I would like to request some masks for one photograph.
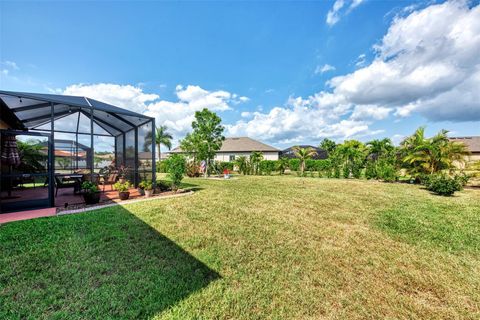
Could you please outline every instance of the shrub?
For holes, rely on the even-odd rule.
[[[397,180],[397,171],[394,165],[389,163],[385,161],[380,161],[377,167],[377,178],[383,180],[387,182],[393,182]]]
[[[114,189],[118,191],[119,192],[127,192],[131,186],[130,182],[128,181],[126,181],[123,183],[119,181],[113,185]]]
[[[451,177],[445,174],[439,173],[441,174],[433,174],[429,176],[424,179],[424,184],[427,189],[437,194],[445,196],[449,196],[453,195],[455,191],[459,191],[463,189],[462,180],[463,179],[458,176]]]
[[[175,192],[177,190],[181,182],[186,171],[186,161],[184,157],[181,155],[175,154],[171,156],[166,160],[166,166],[168,174],[168,176],[172,181],[172,188]]]
[[[271,174],[275,169],[276,165],[276,161],[270,160],[262,160],[259,165],[260,171],[263,174],[271,175]]]
[[[156,172],[161,173],[166,173],[166,160],[162,160],[164,161],[157,161],[156,166]]]
[[[139,188],[146,190],[151,190],[153,189],[153,185],[151,180],[143,180],[138,184]]]
[[[317,160],[311,159],[306,159],[305,162],[305,170],[308,171],[317,171],[318,169],[318,167]]]
[[[156,188],[161,192],[167,191],[171,190],[171,183],[168,182],[168,181],[159,180],[156,184]]]
[[[299,171],[300,167],[300,159],[293,158],[295,159],[290,159],[289,162],[289,169],[292,171]]]
[[[275,162],[275,168],[282,176],[285,172],[286,168],[287,168],[289,163],[289,159],[285,157],[283,157],[281,158]]]
[[[365,176],[368,179],[376,179],[377,177],[377,172],[375,164],[373,161],[368,161],[366,165]]]
[[[232,162],[220,162],[219,165],[220,172],[224,172],[225,168],[226,169],[230,171],[233,171],[234,169],[234,163]]]
[[[198,164],[193,161],[191,161],[186,164],[186,175],[189,177],[199,177],[200,175],[200,168]]]

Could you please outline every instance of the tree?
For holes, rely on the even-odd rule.
[[[156,128],[155,137],[155,142],[157,146],[158,149],[159,161],[161,161],[161,146],[162,144],[168,148],[170,150],[172,146],[172,141],[173,137],[167,130],[169,129],[164,125],[163,125]]]
[[[300,171],[302,175],[303,175],[305,168],[305,163],[307,159],[310,159],[318,153],[314,149],[310,147],[306,148],[294,147],[293,150],[295,155],[300,161]]]
[[[209,173],[210,164],[216,153],[221,148],[222,143],[225,138],[223,135],[224,128],[221,124],[221,118],[216,115],[215,113],[210,111],[206,108],[201,111],[195,112],[195,119],[192,123],[193,132],[184,139],[181,143],[181,145],[188,148],[190,153],[194,153],[196,157],[201,160],[204,160],[206,164],[205,173],[205,178]]]
[[[324,139],[323,139],[319,146],[320,149],[324,150],[329,154],[333,153],[337,146],[337,145],[334,141],[327,138],[326,138]]]
[[[364,163],[365,157],[365,146],[362,142],[355,140],[347,140],[342,144],[336,147],[336,151],[343,161],[343,165],[344,177],[347,178],[352,174],[355,178],[359,178],[361,173],[361,169]]]
[[[168,177],[172,180],[172,190],[177,191],[180,184],[186,171],[186,160],[184,156],[175,154],[171,156],[166,160],[166,168],[168,173]]]
[[[467,147],[462,143],[450,141],[447,136],[448,130],[442,130],[431,138],[425,138],[423,126],[415,131],[413,135],[405,139],[401,144],[402,154],[402,161],[407,167],[412,175],[425,174],[431,174],[448,169],[453,169],[455,166],[455,162],[460,163],[465,163],[465,156],[470,155]]]
[[[262,153],[258,151],[253,151],[250,156],[250,160],[251,168],[254,174],[258,174],[259,172],[259,164],[263,159],[263,155]]]
[[[249,169],[249,164],[248,160],[245,156],[241,156],[237,158],[235,162],[238,167],[239,173],[241,173],[244,175],[248,174],[250,170]]]
[[[276,170],[278,170],[281,175],[283,175],[289,164],[289,159],[286,157],[281,157],[277,162]]]

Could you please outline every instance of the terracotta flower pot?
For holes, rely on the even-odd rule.
[[[125,200],[129,199],[130,193],[129,191],[124,191],[126,192],[119,192],[119,196],[120,200]]]
[[[153,194],[153,190],[146,190],[144,191],[145,193],[145,197],[148,198],[152,196]]]

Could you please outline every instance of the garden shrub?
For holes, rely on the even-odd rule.
[[[171,183],[167,181],[162,180],[158,180],[156,184],[156,188],[159,189],[160,192],[163,192],[171,190]]]
[[[193,161],[191,161],[187,163],[186,168],[186,175],[189,177],[199,177],[200,175],[200,166],[196,163]]]
[[[168,172],[166,170],[166,164],[165,160],[161,161],[157,161],[156,166],[156,172],[160,173],[164,173]]]
[[[261,162],[260,160],[259,167],[260,171],[262,174],[271,175],[272,172],[275,171],[276,165],[277,165],[277,161],[269,160],[262,160]]]
[[[222,171],[222,174],[225,169],[226,169],[230,171],[233,171],[234,169],[234,163],[232,162],[220,162],[219,164],[220,170],[221,173]]]
[[[299,171],[300,167],[300,159],[293,158],[295,159],[290,159],[289,162],[289,169],[292,171]]]
[[[397,175],[397,171],[394,165],[385,161],[380,161],[377,167],[377,178],[387,182],[392,182],[396,181],[398,177]]]
[[[318,169],[318,167],[317,160],[311,159],[306,159],[305,164],[305,170],[308,171],[317,171]]]
[[[433,174],[429,176],[424,179],[424,184],[427,189],[437,194],[445,196],[449,196],[453,195],[457,191],[463,190],[462,179],[458,176],[451,177],[445,174],[441,173],[439,174]]]
[[[172,188],[175,192],[177,190],[181,182],[186,171],[186,160],[184,156],[175,154],[165,160],[166,164],[166,168],[168,173],[168,177],[172,180]]]
[[[365,176],[368,179],[376,179],[377,177],[377,172],[375,163],[372,161],[368,161],[366,165]]]

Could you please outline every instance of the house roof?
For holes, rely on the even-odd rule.
[[[449,138],[450,141],[461,142],[465,144],[471,153],[480,153],[480,136],[470,136],[468,137],[453,137]]]
[[[53,105],[53,118],[57,121],[61,119],[68,125],[69,129],[78,131],[82,124],[82,119],[89,119],[93,110],[93,119],[96,126],[95,132],[100,132],[106,135],[116,136],[151,121],[153,118],[122,108],[117,107],[94,99],[80,96],[74,96],[6,91],[0,90],[0,99],[14,114],[26,128],[40,130],[51,121],[51,105]],[[90,130],[89,123],[85,126]]]
[[[248,137],[231,137],[227,138],[223,141],[221,149],[217,152],[223,153],[232,152],[251,152],[255,151],[266,152],[279,152],[280,150],[274,147],[268,145],[261,142]],[[183,152],[179,146],[170,151],[170,153],[181,153]]]
[[[305,148],[311,148],[315,150],[317,154],[311,158],[318,160],[316,159],[326,159],[328,158],[328,154],[325,150],[309,145],[296,145],[298,146],[292,146],[288,148],[281,151],[281,157],[292,158],[296,158],[294,151],[294,147]]]

